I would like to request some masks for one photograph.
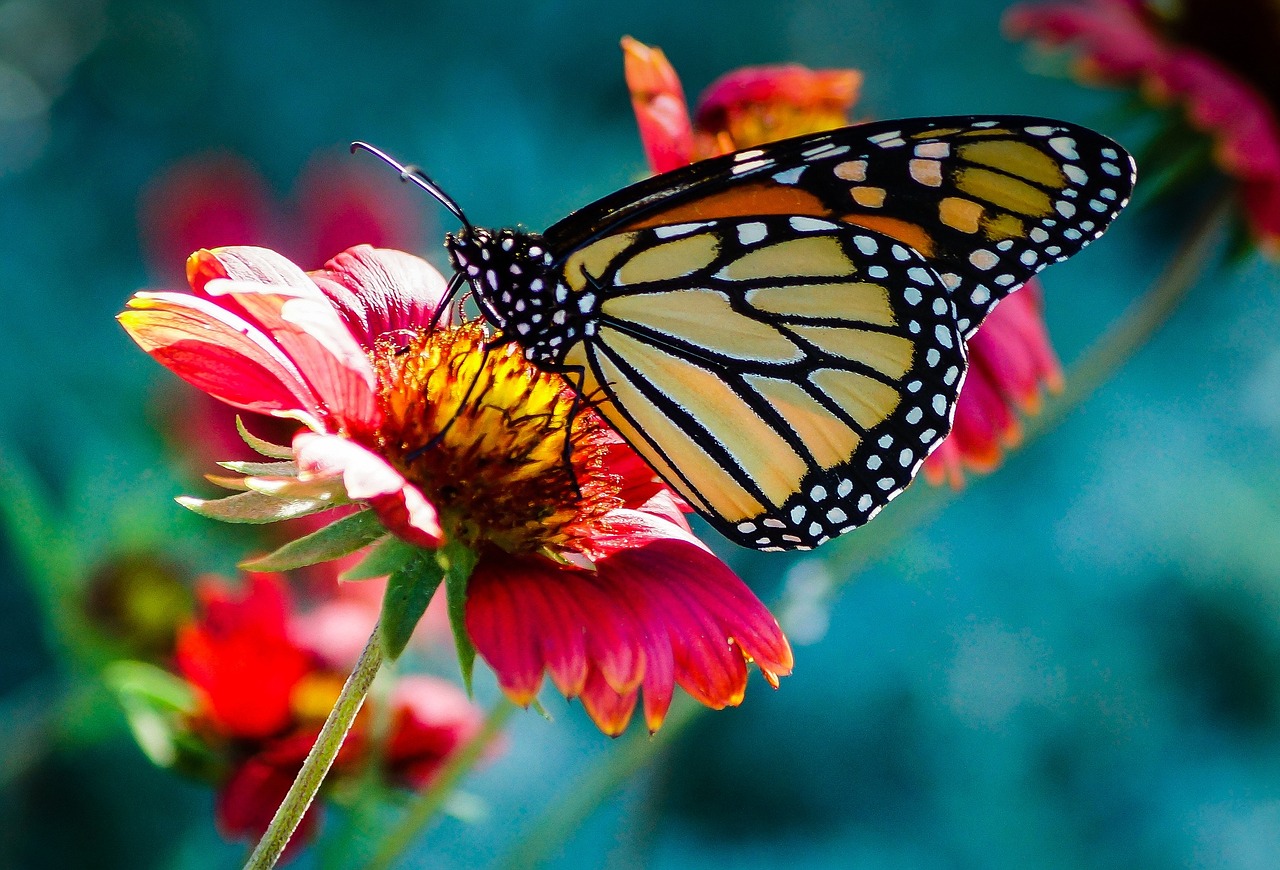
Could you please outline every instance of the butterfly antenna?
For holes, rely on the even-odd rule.
[[[450,197],[428,176],[416,166],[403,164],[376,147],[361,141],[351,142],[350,149],[353,154],[358,150],[367,151],[398,171],[402,181],[414,183],[429,194],[460,220],[464,227],[470,231],[473,227],[457,203]]]

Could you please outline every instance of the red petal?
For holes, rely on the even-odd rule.
[[[434,548],[443,544],[444,536],[436,510],[417,488],[405,480],[401,474],[381,457],[348,438],[336,435],[323,435],[304,430],[295,437],[293,447],[303,479],[323,480],[340,476],[348,497],[369,503],[387,528],[401,538],[420,547]]]
[[[286,795],[301,766],[300,762],[291,766],[277,766],[259,757],[252,757],[235,770],[219,792],[216,807],[216,819],[219,830],[229,839],[259,839],[266,831],[276,811]],[[281,857],[282,862],[292,860],[314,836],[320,822],[322,803],[316,800],[307,810]]]
[[[336,256],[311,276],[338,311],[350,331],[366,350],[372,350],[378,337],[396,333],[415,334],[430,323],[445,294],[447,282],[436,269],[420,258],[395,250],[383,250],[361,245]],[[448,325],[450,317],[446,315],[441,319],[441,325]]]
[[[584,708],[593,721],[602,732],[611,737],[616,737],[623,733],[628,725],[638,697],[638,692],[634,690],[624,693],[620,693],[613,689],[597,672],[593,672],[581,696]]]
[[[647,46],[629,37],[624,37],[621,42],[624,53],[624,70],[645,153],[654,172],[661,173],[691,163],[693,156],[693,132],[685,98],[678,76],[660,49]]]
[[[199,297],[174,293],[137,293],[129,300],[129,307],[117,319],[140,347],[188,383],[231,405],[260,413],[302,411],[315,416],[321,412],[319,401],[295,365],[265,334],[232,312]]]

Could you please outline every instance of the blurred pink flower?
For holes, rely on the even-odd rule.
[[[1173,4],[1146,3],[1139,0],[1067,0],[1014,6],[1005,16],[1004,28],[1012,38],[1027,39],[1043,47],[1065,49],[1074,57],[1073,71],[1080,81],[1101,86],[1134,88],[1153,105],[1175,107],[1192,127],[1210,137],[1217,166],[1237,182],[1241,207],[1251,231],[1262,248],[1273,255],[1280,249],[1280,125],[1275,114],[1280,103],[1280,76],[1275,60],[1280,47],[1280,6],[1253,0],[1188,0]]]
[[[924,463],[924,474],[933,485],[946,481],[958,489],[963,483],[965,470],[988,472],[999,466],[1005,449],[1018,445],[1022,435],[1018,414],[1039,414],[1043,389],[1059,392],[1063,385],[1062,371],[1044,325],[1042,291],[1037,279],[1033,279],[998,304],[969,342],[969,367],[961,391],[951,433]]]

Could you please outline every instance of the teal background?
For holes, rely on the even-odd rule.
[[[814,577],[849,582],[831,604],[829,623],[797,636],[797,669],[776,694],[754,678],[743,708],[706,716],[557,850],[549,866],[571,867],[1060,868],[1272,868],[1280,851],[1280,519],[1275,453],[1280,427],[1277,273],[1271,263],[1249,259],[1202,280],[1165,330],[1062,425],[886,546],[876,539],[905,526],[915,491],[851,541],[808,556],[762,556],[710,541],[765,597]],[[9,0],[0,6],[0,441],[47,486],[82,554],[101,555],[149,542],[195,568],[225,567],[236,560],[224,532],[182,515],[170,499],[194,484],[162,455],[152,404],[170,377],[131,344],[112,319],[131,292],[151,282],[137,240],[138,191],[170,161],[216,146],[246,155],[283,191],[312,153],[364,138],[425,167],[480,224],[540,227],[645,173],[616,42],[625,33],[665,49],[693,95],[720,73],[742,65],[783,61],[861,68],[867,77],[856,117],[989,112],[1048,114],[1094,126],[1133,146],[1139,127],[1120,125],[1116,97],[1028,73],[1020,49],[1000,37],[1001,2],[498,3],[186,2]],[[46,628],[47,592],[16,557],[10,527],[0,556],[0,867],[208,868],[236,866],[245,853],[212,830],[212,791],[149,766],[107,700],[94,694],[58,728],[47,708],[63,687],[88,680]],[[555,721],[519,715],[502,756],[467,784],[488,808],[477,823],[443,820],[405,860],[404,867],[486,867],[620,747],[597,733],[580,710],[547,696]],[[1149,285],[1202,205],[1203,189],[1124,216],[1103,241],[1044,276],[1050,331],[1068,364]],[[386,197],[417,197],[387,172]]]

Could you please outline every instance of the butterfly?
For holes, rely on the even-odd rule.
[[[515,341],[538,368],[564,374],[650,466],[716,529],[739,544],[763,550],[809,549],[866,522],[903,489],[949,432],[966,365],[966,342],[997,302],[1047,265],[1065,259],[1098,237],[1128,202],[1135,179],[1135,162],[1121,146],[1096,132],[1061,121],[1029,117],[965,116],[882,121],[802,136],[699,162],[626,187],[565,217],[542,233],[475,228],[426,176],[415,176],[465,224],[444,243],[456,272],[454,287],[465,281],[500,342]]]

